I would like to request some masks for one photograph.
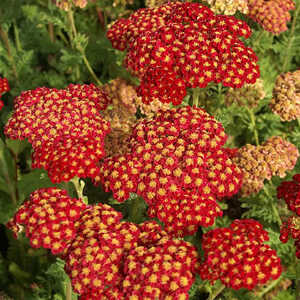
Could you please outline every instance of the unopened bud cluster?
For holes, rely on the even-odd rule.
[[[244,14],[248,14],[248,4],[247,0],[204,0],[207,1],[210,6],[210,7],[214,13],[228,15],[233,15],[238,11],[239,11]]]
[[[279,34],[287,30],[287,22],[290,21],[290,17],[289,10],[295,9],[295,4],[293,0],[271,0],[267,1],[263,0],[248,0],[248,5],[249,9],[248,16],[263,27],[263,29],[270,32],[274,34]]]
[[[264,99],[266,94],[265,93],[263,85],[263,80],[259,79],[253,84],[246,84],[241,88],[237,89],[229,88],[225,96],[225,103],[228,107],[229,106],[233,104],[236,104],[240,106],[246,106],[250,108],[254,108],[258,106],[260,100]]]
[[[259,192],[263,187],[265,179],[270,180],[272,176],[284,177],[286,175],[286,171],[293,169],[299,156],[299,151],[296,146],[285,140],[280,137],[272,137],[260,146],[256,146],[248,144],[238,150],[234,156],[233,161],[243,172],[243,183],[240,191],[243,196],[247,196],[253,193]]]
[[[273,90],[273,97],[270,103],[270,107],[273,112],[280,116],[281,121],[289,121],[294,120],[300,117],[300,70],[296,70],[298,71],[284,73],[278,76],[276,80],[275,86]]]

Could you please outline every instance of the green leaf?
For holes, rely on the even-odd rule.
[[[15,206],[12,201],[11,197],[6,193],[2,191],[0,191],[0,223],[5,224],[9,221],[10,218],[13,217],[15,210]]]
[[[47,174],[44,170],[40,169],[36,169],[25,175],[22,175],[21,179],[18,181],[17,185],[19,193],[19,198],[22,203],[24,199],[25,199],[34,191],[40,188],[48,187],[52,187],[56,186],[56,185],[52,183]]]

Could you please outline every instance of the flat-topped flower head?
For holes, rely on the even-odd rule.
[[[296,248],[296,256],[299,260],[300,258],[300,217],[298,216],[291,216],[287,221],[283,223],[280,233],[281,233],[280,238],[281,242],[286,243],[290,237],[294,240],[294,244]]]
[[[248,38],[252,32],[246,23],[231,16],[217,16],[207,7],[198,3],[183,2],[171,2],[162,6],[154,8],[139,9],[127,19],[120,19],[113,24],[107,34],[114,48],[127,52],[125,63],[127,69],[140,79],[141,83],[137,91],[142,97],[143,102],[148,103],[156,99],[164,103],[180,104],[186,93],[186,88],[206,87],[209,82],[223,83],[223,86],[240,87],[247,83],[254,83],[259,76],[259,69],[257,63],[257,57],[251,48],[245,46],[238,37]]]
[[[199,266],[200,275],[203,280],[209,280],[213,282],[218,279],[227,287],[235,289],[246,288],[250,290],[258,285],[262,285],[271,279],[275,280],[281,275],[281,269],[280,258],[277,256],[275,251],[271,249],[269,245],[263,243],[268,240],[268,235],[259,222],[251,219],[247,220],[236,220],[231,224],[229,228],[218,228],[208,232],[203,235],[202,247],[204,251],[205,261]]]
[[[73,6],[81,8],[85,8],[88,3],[88,0],[52,0],[57,7],[63,10],[68,11],[71,9],[72,9]]]
[[[9,91],[10,89],[10,88],[7,78],[1,78],[0,76],[0,95],[1,95]]]
[[[282,121],[288,121],[295,120],[300,117],[300,70],[293,72],[289,72],[281,74],[277,77],[273,91],[273,97],[270,103],[270,107],[273,112],[278,115]]]
[[[59,254],[66,250],[70,245],[72,240],[75,238],[77,230],[75,224],[76,220],[80,218],[82,210],[86,209],[86,205],[81,199],[71,198],[68,196],[67,191],[54,188],[43,188],[32,193],[29,200],[24,203],[18,210],[14,217],[12,224],[25,226],[25,232],[30,241],[31,246],[34,248],[44,247],[42,248],[50,249],[53,254]]]
[[[105,158],[102,164],[97,182],[101,182],[106,191],[112,191],[115,198],[121,202],[129,198],[130,193],[135,193],[143,197],[149,207],[149,216],[158,218],[165,223],[165,231],[177,235],[184,235],[196,232],[198,226],[209,226],[213,224],[215,217],[223,215],[215,199],[236,194],[241,184],[241,172],[232,162],[223,146],[227,138],[221,124],[203,110],[199,108],[185,107],[158,112],[155,118],[148,120],[141,120],[134,128],[129,140],[130,149],[128,154]]]
[[[273,136],[261,145],[257,146],[248,144],[239,149],[233,157],[233,162],[243,171],[243,184],[240,191],[241,191],[242,196],[247,196],[253,193],[258,193],[263,187],[264,181],[265,179],[270,180],[272,176],[278,176],[282,178],[286,176],[286,172],[293,169],[299,156],[299,151],[296,146],[278,136]]]
[[[248,0],[248,7],[249,9],[248,16],[263,27],[263,29],[276,35],[287,30],[287,22],[290,21],[290,17],[289,10],[295,9],[295,4],[293,0],[267,0],[269,1],[261,0]]]
[[[142,300],[147,299],[151,300],[160,299],[167,299],[171,300],[180,299],[188,299],[188,292],[195,279],[195,269],[197,265],[197,251],[193,245],[182,240],[173,240],[166,238],[162,238],[157,244],[149,246],[140,246],[130,251],[124,262],[124,270],[125,278],[122,283],[123,291],[126,295],[126,299],[133,299]]]
[[[229,15],[233,15],[238,11],[239,11],[244,14],[248,14],[248,0],[205,0],[210,6],[214,13],[219,14]]]
[[[300,217],[300,174],[297,174],[293,176],[293,180],[291,181],[285,181],[280,184],[277,189],[277,197],[279,198],[283,198],[287,204],[290,210],[294,212]]]
[[[109,130],[109,123],[103,119],[98,111],[106,108],[108,101],[105,93],[94,85],[75,85],[71,84],[65,89],[60,90],[47,88],[43,87],[23,92],[15,99],[14,108],[14,112],[5,127],[5,133],[9,138],[16,139],[23,139],[27,138],[34,148],[33,157],[32,168],[45,168],[48,172],[50,179],[54,182],[68,181],[75,176],[82,177],[89,177],[94,178],[99,169],[98,161],[105,155],[104,146],[104,139]]]

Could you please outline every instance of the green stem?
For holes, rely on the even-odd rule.
[[[270,194],[267,187],[264,185],[263,189],[265,193],[269,199],[272,209],[276,217],[277,222],[280,228],[282,225],[282,221],[279,214],[278,210],[274,203],[273,199]]]
[[[214,293],[210,294],[209,299],[209,300],[213,300],[225,289],[225,285],[222,284]]]
[[[49,22],[48,25],[48,31],[51,42],[53,43],[55,42],[54,27],[53,23]]]
[[[18,52],[22,51],[22,48],[19,35],[19,31],[15,20],[13,20],[14,33],[16,46]]]
[[[258,297],[261,298],[267,293],[277,286],[282,279],[281,275],[279,278],[271,282],[272,283],[265,288],[259,293],[258,292]]]
[[[297,258],[296,271],[296,300],[300,300],[300,260],[298,259]]]
[[[73,183],[73,184],[77,193],[78,197],[79,198],[83,199],[84,197],[83,193],[84,185],[85,184],[81,184],[80,179],[81,178],[75,177],[70,181]]]
[[[18,83],[18,76],[15,62],[12,53],[8,36],[6,31],[2,29],[1,24],[0,25],[0,36],[4,44],[7,51],[8,57],[12,67],[12,70],[17,81]]]
[[[102,84],[93,70],[86,56],[85,51],[82,47],[77,47],[78,51],[80,52],[84,63],[87,69],[97,84],[99,86],[103,85]],[[71,28],[72,33],[71,37],[72,43],[72,47],[75,48],[73,44],[73,39],[77,37],[77,31],[75,23],[73,11],[69,9],[68,13],[68,17]],[[79,68],[77,71],[77,78],[79,74]]]
[[[258,131],[257,133],[256,124],[255,115],[252,109],[251,109],[246,106],[246,108],[249,114],[252,127],[253,127],[253,131],[256,145],[258,146],[259,144]]]
[[[198,107],[199,103],[200,89],[198,88],[194,88],[193,91],[193,96],[192,94],[193,98],[193,105],[197,107]]]
[[[283,64],[282,71],[285,72],[287,71],[288,62],[289,58],[289,53],[295,38],[294,33],[296,26],[297,19],[300,9],[300,4],[298,4],[298,6],[295,11],[293,18],[293,20],[290,31],[289,40],[288,45],[285,52],[286,53],[285,58]]]
[[[297,118],[297,122],[299,127],[300,127],[300,118]]]
[[[140,197],[136,197],[131,199],[131,203],[128,218],[128,220],[135,223],[140,223],[141,220],[143,215],[144,209],[144,202],[142,198]]]
[[[66,292],[66,300],[72,300],[72,288],[71,281],[69,280],[67,281]]]
[[[83,60],[88,70],[93,78],[97,84],[98,86],[102,86],[102,82],[100,81],[95,73],[92,68],[86,56],[84,51],[78,50],[81,52]]]

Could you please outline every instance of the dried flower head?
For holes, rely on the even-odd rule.
[[[281,242],[286,243],[290,236],[293,240],[294,238],[294,242],[296,249],[296,256],[299,260],[300,258],[300,217],[298,216],[292,216],[284,223],[283,224],[281,228],[281,232],[280,238]]]
[[[213,12],[217,14],[232,15],[233,15],[238,11],[239,11],[244,14],[248,14],[248,0],[206,0],[210,6]]]
[[[34,248],[39,248],[41,247],[50,249],[53,254],[58,254],[66,251],[75,237],[77,230],[74,222],[79,219],[82,211],[86,206],[81,199],[70,198],[67,194],[67,191],[54,188],[42,188],[30,194],[30,199],[23,204],[18,210],[10,224],[16,226],[23,225],[27,228],[25,232],[30,241],[31,246]]]
[[[174,2],[177,0],[145,0],[145,4],[147,8],[151,8],[158,7],[162,5],[167,3],[168,2]]]
[[[295,120],[300,117],[300,70],[296,70],[298,71],[284,73],[278,76],[276,80],[275,86],[273,90],[273,97],[270,103],[270,107],[273,112],[280,116],[281,121],[288,121]]]
[[[96,181],[101,182],[106,191],[112,190],[114,196],[119,202],[128,199],[130,193],[135,193],[143,197],[149,206],[149,213],[152,217],[156,217],[165,223],[165,230],[169,233],[181,235],[194,233],[199,225],[208,226],[213,224],[215,217],[220,216],[222,213],[215,199],[231,195],[237,192],[241,184],[241,172],[232,162],[223,146],[227,138],[221,124],[203,110],[199,108],[187,107],[158,112],[156,118],[149,120],[142,120],[137,123],[129,140],[130,150],[129,154],[106,158],[101,166],[100,174]]]
[[[294,212],[299,216],[300,216],[300,174],[297,174],[293,176],[293,180],[291,181],[285,181],[280,184],[277,189],[277,197],[279,198],[283,198],[287,204],[290,210]]]
[[[99,160],[105,155],[104,146],[104,140],[105,136],[109,131],[109,123],[103,119],[98,111],[106,108],[108,101],[104,92],[93,85],[76,85],[70,84],[67,89],[61,90],[45,88],[45,87],[23,92],[15,99],[14,108],[15,110],[5,127],[5,134],[12,139],[22,139],[27,138],[34,148],[33,157],[32,168],[45,168],[48,172],[50,179],[54,182],[68,181],[75,176],[82,177],[89,177],[93,178],[99,170]]]
[[[108,84],[104,86],[104,89],[107,94],[110,101],[108,108],[102,113],[104,119],[110,123],[111,127],[111,132],[106,136],[105,143],[105,147],[107,155],[110,156],[118,154],[124,154],[129,151],[127,143],[132,131],[134,125],[137,120],[136,114],[139,110],[145,117],[153,117],[157,111],[161,109],[165,110],[169,108],[169,105],[162,103],[158,100],[154,101],[150,104],[145,104],[141,101],[141,97],[138,96],[136,92],[136,87],[130,84],[121,78],[118,78],[113,80]]]
[[[63,9],[61,10],[69,11],[72,7],[73,6],[81,8],[85,8],[88,3],[88,0],[52,0],[58,8]]]
[[[200,266],[200,275],[203,280],[207,279],[213,282],[219,278],[225,286],[235,289],[246,288],[250,290],[256,286],[264,284],[271,279],[275,280],[281,275],[281,269],[280,258],[277,256],[275,251],[270,248],[270,246],[262,243],[268,240],[268,233],[264,230],[259,222],[251,219],[236,220],[231,224],[229,228],[218,228],[208,232],[203,235],[202,247],[204,251],[205,260]]]
[[[247,196],[253,193],[257,193],[263,188],[264,180],[266,179],[270,180],[272,176],[278,176],[282,178],[286,175],[286,172],[293,169],[299,156],[299,152],[296,146],[287,141],[284,140],[280,137],[272,137],[260,146],[255,146],[248,144],[238,150],[232,161],[243,171],[243,184],[241,190],[240,189],[242,196]]]
[[[246,84],[241,88],[238,89],[230,88],[229,89],[225,96],[225,104],[228,106],[234,104],[234,103],[240,106],[246,106],[252,108],[254,108],[258,106],[260,100],[264,99],[266,94],[264,90],[263,81],[259,79],[254,83],[256,84]]]
[[[239,39],[240,36],[248,38],[252,32],[246,23],[231,16],[217,16],[208,8],[198,3],[180,2],[174,2],[155,8],[140,9],[131,15],[129,19],[120,19],[112,25],[107,34],[114,48],[127,51],[125,62],[126,67],[142,81],[137,91],[145,104],[157,99],[165,104],[171,102],[175,105],[180,104],[186,93],[186,88],[206,87],[209,82],[222,82],[225,86],[240,87],[245,83],[254,83],[259,76],[259,69],[257,63],[257,57],[251,48],[246,47]]]
[[[269,1],[261,0],[248,0],[248,7],[249,9],[248,16],[263,27],[263,29],[274,34],[280,34],[288,29],[286,23],[290,21],[290,17],[289,10],[295,9],[295,4],[293,0],[267,0]]]

